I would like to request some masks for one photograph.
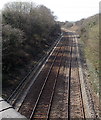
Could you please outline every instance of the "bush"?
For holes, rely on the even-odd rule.
[[[13,87],[25,76],[26,72],[30,71],[30,67],[31,69],[33,65],[33,63],[37,63],[38,60],[44,55],[46,51],[52,44],[57,38],[61,32],[60,26],[57,23],[53,14],[50,9],[42,5],[38,6],[34,6],[36,5],[32,3],[22,2],[12,2],[6,4],[4,9],[2,12],[2,17],[3,26],[2,24],[3,32],[2,30],[3,45],[3,87],[5,87],[5,89],[7,89],[6,87],[9,85]],[[16,82],[13,81],[16,79]],[[5,84],[6,82],[6,86]]]
[[[20,48],[22,44],[25,40],[24,34],[21,30],[14,28],[13,28],[9,25],[3,25],[2,34],[2,39],[3,37],[2,42],[3,46],[2,49],[3,57],[2,55],[3,59],[3,71],[7,71],[6,72],[10,70],[12,67],[13,65],[13,68],[18,61],[16,60],[18,60],[17,56],[17,52],[19,48]]]

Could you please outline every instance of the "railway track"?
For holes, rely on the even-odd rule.
[[[79,75],[78,69],[77,56],[76,46],[76,42],[73,40],[75,40],[73,37],[72,43],[73,47],[72,45],[71,52],[70,66],[69,75],[68,83],[69,81],[68,86],[68,119],[73,118],[81,118],[85,119],[85,113],[83,103],[82,93],[81,89],[81,85]]]
[[[17,96],[17,100],[16,97],[10,98],[16,110],[27,117],[27,118],[31,120],[38,119],[43,119],[47,120],[53,118],[68,118],[68,120],[70,120],[73,118],[80,118],[85,120],[88,117],[97,118],[93,110],[92,116],[86,116],[86,113],[91,110],[85,107],[85,101],[87,104],[87,100],[83,97],[82,85],[81,84],[79,68],[78,59],[78,54],[76,36],[74,33],[70,32],[63,32],[63,37],[59,40],[54,48],[50,53],[48,57],[45,61],[43,66],[41,67],[36,75],[37,76],[31,77],[31,78],[33,82],[32,83],[28,88],[24,87],[25,92],[23,96],[20,92]],[[20,98],[19,95],[19,94],[20,94]]]
[[[43,83],[43,84],[40,84],[37,80],[36,83],[34,86],[36,88],[36,92],[33,93],[33,100],[31,100],[32,102],[29,103],[34,103],[32,109],[33,112],[29,114],[29,118],[32,118],[34,112],[35,113],[37,106],[38,105],[41,97],[41,96],[47,97],[46,100],[49,100],[46,102],[47,103],[47,102],[49,103],[49,102],[51,102],[51,100],[53,95],[53,91],[54,91],[55,85],[56,84],[56,80],[58,75],[58,72],[60,67],[59,66],[60,66],[60,63],[62,63],[60,62],[61,60],[60,59],[62,59],[62,56],[61,55],[63,50],[62,50],[63,49],[62,46],[64,45],[62,43],[58,45],[58,47],[56,48],[56,50],[54,51],[53,55],[50,57],[49,61],[46,63],[46,67],[48,66],[48,68],[49,70],[48,70],[48,73],[45,71],[47,69],[45,68],[45,70],[42,71],[43,73],[40,73],[41,74],[41,77],[42,77],[42,74],[44,74],[44,76],[43,76],[43,82],[41,81],[42,80],[42,78],[40,78],[40,74],[39,77],[37,79],[41,81],[41,83]],[[24,103],[25,107],[27,103],[28,98],[27,97]],[[22,106],[22,108],[19,110],[22,111],[22,109],[24,109],[24,106]],[[45,100],[45,98],[42,98],[41,100]],[[38,95],[36,95],[36,92],[38,92]],[[45,96],[46,94],[50,96]],[[45,106],[48,106],[49,107],[48,105],[45,105]],[[53,73],[56,72],[56,74]],[[46,76],[45,73],[47,73]],[[28,112],[27,112],[27,115],[28,115]],[[23,113],[23,114],[26,114],[26,113]],[[48,93],[48,92],[50,92]],[[48,98],[49,97],[49,99]],[[33,102],[33,101],[35,101]],[[40,114],[42,114],[40,113]],[[37,87],[37,88],[36,87]],[[33,88],[32,88],[33,89]],[[32,90],[31,90],[32,91]],[[29,96],[28,97],[29,97]],[[30,104],[31,105],[31,104]],[[44,106],[44,105],[43,105]],[[22,113],[22,112],[21,112]],[[31,114],[31,115],[30,115]]]
[[[47,53],[47,55],[45,55],[42,59],[38,61],[38,64],[31,69],[31,70],[24,78],[13,92],[8,98],[7,101],[8,102],[15,108],[18,110],[20,106],[17,105],[20,98],[21,100],[22,98],[22,93],[24,96],[23,97],[24,99],[26,95],[33,83],[35,79],[33,81],[33,77],[35,77],[35,75],[38,76],[36,74],[40,72],[46,62],[47,61],[54,50],[55,48],[58,44],[61,39],[62,38],[58,39]],[[22,101],[24,100],[20,101],[20,104]],[[39,70],[40,68],[40,71]]]
[[[43,91],[41,92],[41,96],[40,96],[38,101],[34,108],[32,113],[30,117],[31,120],[35,119],[36,118],[43,118],[47,119],[49,118],[49,114],[51,109],[51,106],[55,90],[55,85],[56,87],[57,80],[59,73],[62,60],[63,54],[64,54],[63,51],[64,48],[62,47],[64,46],[63,43],[60,49],[62,50],[59,50],[58,55],[57,54],[56,59],[52,65],[53,65],[51,71],[49,72],[51,72],[47,77],[46,79],[48,80],[46,81],[45,82],[44,86],[45,84]],[[54,71],[53,73],[54,69],[56,72],[55,77],[54,75]],[[58,58],[59,57],[61,58]]]

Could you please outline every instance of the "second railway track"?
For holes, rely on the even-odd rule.
[[[82,85],[81,85],[79,69],[78,60],[78,56],[77,41],[74,33],[70,32],[64,32],[62,38],[57,43],[53,50],[50,54],[44,65],[41,68],[36,76],[34,76],[33,80],[34,82],[26,89],[22,89],[26,91],[24,95],[21,95],[21,93],[18,94],[17,99],[11,100],[14,101],[14,106],[21,114],[25,115],[28,119],[33,120],[37,119],[41,120],[42,119],[47,120],[53,118],[68,118],[68,120],[71,120],[71,118],[81,118],[85,120],[86,116],[85,112],[87,112],[84,102],[86,101],[83,97]],[[96,117],[95,112],[93,116],[94,118]]]

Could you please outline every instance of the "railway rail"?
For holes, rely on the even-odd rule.
[[[26,91],[28,91],[33,83],[33,79],[32,81],[33,77],[34,76],[35,76],[41,67],[42,69],[43,67],[43,66],[46,62],[48,59],[50,55],[50,53],[51,55],[57,45],[61,38],[60,38],[58,39],[57,39],[53,46],[52,46],[44,57],[37,62],[39,63],[35,65],[30,71],[23,79],[17,87],[13,92],[7,99],[7,103],[8,102],[13,106],[15,107],[17,102],[17,99],[18,101],[20,94],[22,96],[23,93],[24,95],[23,91],[24,93],[24,89],[29,89]]]
[[[82,89],[82,82],[80,76],[79,65],[78,58],[77,37],[75,33],[69,32],[64,32],[62,37],[61,38],[54,46],[53,50],[50,51],[48,57],[43,60],[42,65],[38,68],[40,68],[37,72],[37,74],[32,74],[30,78],[32,82],[29,84],[29,81],[25,82],[25,86],[24,84],[23,86],[23,80],[22,82],[18,92],[14,95],[14,92],[12,95],[8,100],[15,108],[15,109],[23,115],[25,115],[28,119],[32,120],[37,119],[43,119],[47,120],[53,118],[68,118],[68,120],[71,120],[71,118],[80,118],[85,120],[87,118],[94,118],[95,120],[96,116],[95,111],[90,109],[89,107],[87,108],[86,106],[89,106],[88,100],[83,97],[87,95],[85,91],[85,95]],[[88,111],[92,113],[87,116]],[[26,88],[26,84],[30,85],[27,87]]]
[[[52,101],[54,93],[57,80],[59,73],[61,63],[63,54],[63,50],[60,51],[60,49],[62,49],[62,47],[63,46],[61,46],[59,50],[58,54],[55,58],[55,60],[52,64],[52,69],[50,69],[48,76],[47,75],[43,88],[42,86],[43,90],[38,98],[39,98],[37,103],[36,104],[30,117],[31,120],[36,119],[34,118],[39,118],[39,117],[48,119],[50,111]],[[53,71],[55,68],[56,72],[55,77]],[[58,62],[58,67],[56,68],[55,66],[57,63]],[[60,58],[58,61],[59,54],[60,54]],[[45,107],[42,107],[43,106]]]

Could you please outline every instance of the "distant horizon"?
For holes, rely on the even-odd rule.
[[[4,5],[10,2],[32,2],[36,4],[37,5],[43,5],[49,8],[54,14],[57,18],[57,21],[63,22],[67,21],[72,22],[80,21],[81,19],[85,19],[91,16],[93,16],[97,14],[99,14],[100,9],[99,6],[100,6],[99,4],[100,0],[92,0],[94,1],[88,0],[90,1],[86,0],[82,0],[84,1],[76,0],[78,1],[72,0],[67,2],[66,0],[59,1],[55,0],[53,3],[51,0],[48,0],[48,2],[45,0],[37,0],[33,1],[29,0],[2,0],[4,1],[0,1],[0,9],[1,11],[4,7]]]
[[[82,19],[86,19],[90,17],[94,16],[100,13],[97,13],[84,18],[82,18],[76,21],[68,21],[67,19],[66,21],[59,21],[59,22],[66,22],[67,20],[68,22],[71,22],[73,23],[82,20]],[[58,21],[58,20],[57,21]]]

